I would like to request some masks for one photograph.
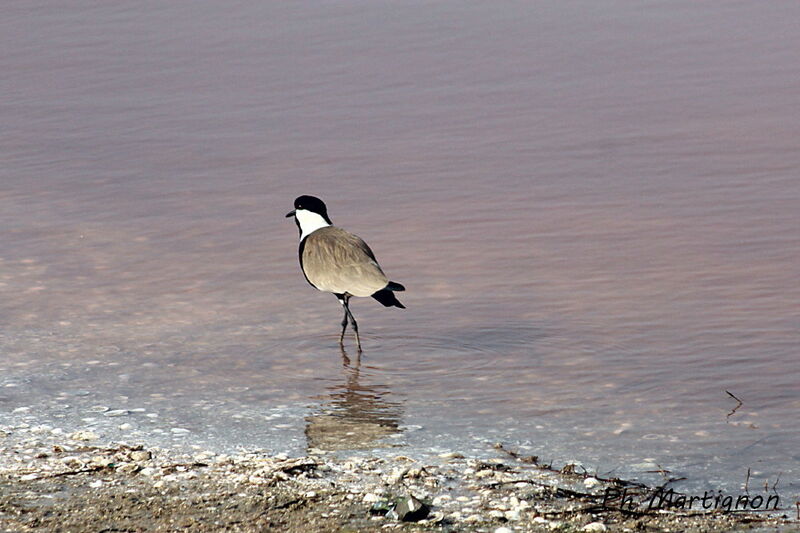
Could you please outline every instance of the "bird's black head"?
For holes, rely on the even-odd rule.
[[[303,210],[320,215],[330,224],[332,224],[328,216],[325,203],[320,199],[316,197],[307,195],[303,195],[296,198],[294,202],[294,210],[286,215],[288,217],[295,216],[297,211]]]

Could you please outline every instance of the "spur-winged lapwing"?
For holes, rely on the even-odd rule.
[[[366,297],[371,296],[386,307],[406,308],[396,298],[393,292],[406,290],[403,285],[388,280],[368,245],[359,237],[333,225],[328,215],[324,202],[316,197],[304,195],[296,198],[293,210],[285,217],[294,217],[300,233],[299,257],[301,268],[307,281],[318,290],[333,293],[345,309],[340,340],[342,346],[348,320],[352,325],[359,351],[361,347],[357,323],[348,307],[351,296]]]

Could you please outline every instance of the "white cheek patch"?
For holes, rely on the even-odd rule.
[[[302,233],[300,238],[301,240],[318,229],[330,226],[330,225],[321,215],[304,209],[296,209],[295,214],[297,220],[300,225]]]

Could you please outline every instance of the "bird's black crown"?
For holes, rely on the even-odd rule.
[[[326,205],[323,201],[316,197],[307,195],[303,195],[296,198],[294,202],[294,209],[302,209],[320,214],[322,216],[327,220],[328,218]]]

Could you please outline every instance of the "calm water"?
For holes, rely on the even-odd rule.
[[[243,446],[300,452],[308,446],[335,449],[403,447],[403,453],[489,452],[488,443],[501,440],[559,464],[577,460],[590,470],[649,479],[657,465],[687,478],[687,487],[739,489],[750,467],[755,481],[776,481],[784,500],[800,493],[800,353],[800,62],[800,5],[733,2],[700,5],[694,2],[430,3],[141,2],[120,7],[102,1],[7,4],[0,29],[0,423],[93,428],[107,438],[228,449]],[[325,198],[334,221],[367,239],[391,278],[406,285],[405,312],[362,299],[353,304],[366,350],[360,361],[336,347],[341,308],[333,296],[311,290],[298,270],[296,227],[284,215],[304,192]]]

